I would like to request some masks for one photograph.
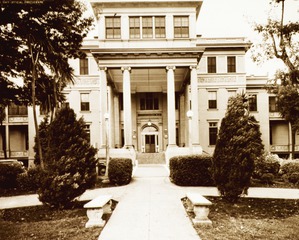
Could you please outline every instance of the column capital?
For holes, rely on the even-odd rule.
[[[107,67],[100,66],[99,69],[101,71],[105,71],[106,72],[107,71]]]
[[[121,67],[122,72],[124,72],[126,70],[130,72],[131,72],[131,67],[127,66],[123,67]]]
[[[169,70],[173,70],[173,71],[177,68],[175,66],[169,65],[171,66],[166,66],[166,70],[168,71]]]
[[[192,70],[197,70],[198,68],[198,66],[196,65],[191,65],[189,68]]]

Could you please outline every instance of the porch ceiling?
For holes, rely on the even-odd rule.
[[[131,90],[134,94],[134,92],[167,92],[167,75],[166,68],[161,68],[156,67],[154,68],[132,68],[130,76],[131,78]],[[179,67],[175,69],[175,91],[181,91],[184,86],[186,81],[189,81],[190,69],[186,67]],[[117,68],[108,68],[108,78],[118,92],[123,92],[123,75],[121,69]]]

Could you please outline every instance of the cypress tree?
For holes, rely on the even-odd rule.
[[[231,202],[235,202],[242,194],[246,194],[250,184],[251,176],[254,170],[254,160],[263,154],[264,147],[261,138],[261,134],[258,123],[254,117],[249,114],[248,109],[248,100],[245,94],[235,96],[231,97],[228,102],[228,106],[226,114],[222,121],[213,157],[213,175],[215,183],[222,197]]]

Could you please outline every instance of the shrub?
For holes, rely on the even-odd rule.
[[[85,123],[81,117],[78,121],[74,112],[71,108],[62,108],[57,113],[56,117],[49,125],[47,130],[48,146],[44,155],[44,160],[46,167],[46,171],[41,182],[41,186],[38,192],[40,201],[48,205],[59,208],[68,207],[74,199],[84,193],[86,189],[93,187],[96,181],[96,149],[90,145],[87,134],[84,129]]]
[[[254,168],[254,160],[263,154],[263,146],[261,138],[261,134],[258,123],[254,117],[249,114],[248,109],[248,99],[244,94],[229,98],[226,115],[222,120],[217,141],[216,144],[213,159],[213,175],[215,183],[219,191],[223,198],[231,202],[237,201],[242,194],[246,194],[250,185],[250,181]]]
[[[39,167],[32,167],[34,168],[29,168],[28,171],[25,172],[18,175],[17,180],[18,186],[20,190],[27,191],[34,191],[36,192],[39,188],[44,176],[44,174],[43,170]]]
[[[132,160],[128,158],[114,158],[109,161],[108,174],[109,179],[111,183],[118,185],[125,185],[130,183],[132,177],[132,173],[133,169]]]
[[[0,167],[0,188],[6,189],[13,188],[17,187],[17,176],[25,171],[22,165],[18,164],[1,164]]]
[[[212,174],[211,175],[212,157],[204,154],[202,155],[196,155],[180,156],[171,158],[169,163],[170,173],[170,178],[173,183],[182,186],[209,186],[213,185]]]
[[[282,175],[283,179],[291,183],[296,184],[299,182],[299,162],[290,162],[285,164],[281,167],[280,171]]]
[[[259,180],[264,183],[271,184],[272,184],[276,176],[278,175],[280,168],[279,159],[275,156],[277,155],[269,154],[268,155],[260,157],[255,160],[255,164],[254,168],[253,177]]]

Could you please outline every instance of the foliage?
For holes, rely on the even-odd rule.
[[[295,184],[299,184],[299,162],[290,162],[283,165],[282,166],[280,170],[280,174],[281,173],[283,178],[289,182]]]
[[[1,164],[0,167],[0,188],[4,188],[2,189],[9,188],[13,188],[17,187],[17,176],[25,171],[22,165],[18,164]]]
[[[39,188],[44,176],[44,171],[39,167],[32,167],[34,168],[29,168],[27,171],[22,173],[18,175],[17,179],[17,183],[19,190],[27,192],[33,191],[36,192]]]
[[[212,161],[212,157],[208,155],[202,154],[204,155],[197,155],[179,156],[171,158],[169,163],[170,173],[170,178],[173,183],[182,186],[209,186],[213,185],[212,172],[211,174]]]
[[[255,118],[248,113],[248,102],[247,98],[244,94],[229,98],[227,111],[225,116],[222,120],[218,138],[215,148],[213,159],[213,175],[215,183],[221,195],[229,201],[233,202],[237,200],[242,194],[246,194],[250,184],[250,179],[254,170],[254,160],[263,154],[263,147],[259,125]]]
[[[275,155],[271,154],[266,154],[268,155],[262,156],[260,157],[255,160],[254,167],[253,177],[256,179],[258,179],[262,182],[264,183],[271,184],[273,183],[274,179],[278,174],[280,169],[280,164],[278,159]]]
[[[50,118],[46,117],[41,122],[38,128],[39,130],[40,141],[42,149],[42,152],[46,152],[46,151],[48,147],[48,140],[47,135],[48,135],[49,119]],[[35,144],[33,148],[35,153],[34,164],[36,165],[40,165],[40,159],[37,144],[37,140],[35,136],[34,141],[35,139]]]
[[[132,177],[132,173],[133,169],[132,160],[128,158],[114,158],[109,161],[108,174],[109,179],[111,183],[118,185],[125,185],[130,183]]]
[[[76,116],[73,110],[66,107],[57,112],[57,114],[53,122],[48,126],[46,138],[47,136],[48,145],[45,152],[45,159],[46,171],[39,190],[39,199],[44,203],[55,207],[62,208],[68,206],[73,200],[95,184],[96,178],[96,158],[95,160],[96,149],[89,144],[87,134],[84,129],[84,122],[82,118],[76,121]]]

